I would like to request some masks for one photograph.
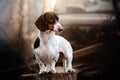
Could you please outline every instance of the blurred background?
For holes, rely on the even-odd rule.
[[[33,51],[31,47],[35,40],[38,32],[34,24],[34,23],[39,16],[43,13],[47,11],[52,11],[56,12],[59,16],[60,17],[60,21],[64,27],[64,31],[56,34],[58,34],[66,38],[71,44],[73,48],[74,52],[74,59],[73,61],[74,67],[80,69],[80,71],[78,75],[78,79],[88,80],[92,79],[93,80],[102,80],[108,78],[108,75],[113,75],[113,74],[108,74],[111,69],[111,72],[112,73],[117,70],[112,71],[113,67],[112,62],[116,67],[119,58],[116,58],[117,53],[119,53],[119,48],[115,46],[119,46],[119,34],[120,36],[119,28],[119,20],[120,5],[119,7],[120,1],[118,0],[0,0],[0,72],[1,78],[10,77],[9,79],[18,76],[22,74],[29,73],[38,72],[38,70],[36,66],[36,63]],[[118,74],[116,72],[113,77],[114,79],[112,80],[117,80],[118,76],[117,77]]]

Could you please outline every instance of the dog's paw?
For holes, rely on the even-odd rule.
[[[76,71],[72,68],[69,68],[65,70],[65,73],[71,72],[75,72]]]
[[[39,74],[44,74],[48,72],[45,71],[40,71]]]
[[[51,73],[56,73],[56,70],[51,70],[47,73],[53,74]]]
[[[67,73],[68,72],[74,72],[76,70],[72,69],[68,69]]]

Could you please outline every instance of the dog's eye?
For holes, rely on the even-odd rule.
[[[55,21],[55,20],[54,16],[51,16],[47,15],[46,14],[45,19],[48,23],[52,23],[52,25]]]
[[[54,18],[50,18],[49,21],[51,23],[55,23],[55,19]]]

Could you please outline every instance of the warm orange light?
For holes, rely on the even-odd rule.
[[[56,4],[56,0],[50,0],[50,5],[51,9],[55,10],[54,9]]]
[[[90,0],[90,2],[94,2],[96,0]]]
[[[45,5],[45,6],[44,10],[45,8],[44,12],[47,11],[54,11],[56,3],[56,0],[46,0]]]

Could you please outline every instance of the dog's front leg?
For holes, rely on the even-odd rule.
[[[39,70],[39,74],[45,73],[46,71],[46,66],[44,64],[36,54],[35,53],[37,63],[38,63],[40,71]]]
[[[50,68],[49,73],[56,73],[56,71],[55,67],[56,61],[52,61],[50,65]]]
[[[46,68],[44,64],[39,62],[38,65],[39,63],[39,67],[40,69],[39,74],[46,73]]]

